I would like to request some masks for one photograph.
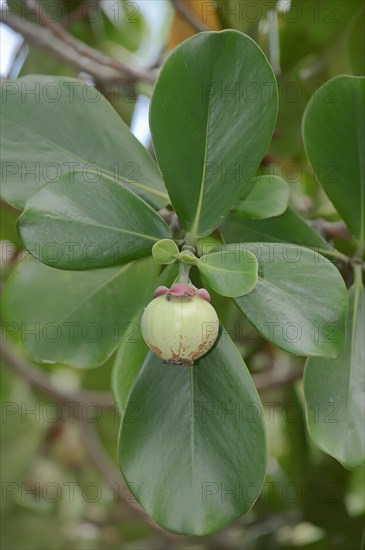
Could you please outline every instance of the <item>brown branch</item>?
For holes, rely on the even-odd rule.
[[[182,0],[171,0],[174,7],[176,13],[183,17],[196,31],[200,32],[209,31],[209,27],[202,22],[189,8]]]
[[[111,84],[121,82],[135,82],[142,81],[149,84],[154,84],[159,71],[146,69],[144,70],[136,69],[116,61],[75,38],[61,25],[48,19],[40,6],[33,0],[27,0],[27,5],[38,14],[38,19],[46,26],[41,26],[14,15],[4,8],[0,9],[0,21],[6,24],[16,32],[22,34],[26,41],[45,50],[64,62],[74,67],[79,71],[88,74],[96,81],[101,81],[106,84]]]
[[[50,381],[48,376],[19,356],[10,344],[4,342],[4,333],[1,332],[0,353],[4,363],[28,382],[35,388],[40,390],[57,401],[61,405],[72,403],[79,406],[74,411],[80,425],[80,434],[85,450],[99,473],[113,491],[115,496],[118,496],[117,501],[121,501],[127,504],[163,537],[169,540],[180,540],[178,536],[163,530],[148,517],[137,502],[133,501],[132,497],[125,484],[123,484],[121,475],[107,454],[92,424],[86,420],[80,411],[80,407],[91,403],[95,403],[102,407],[113,408],[114,404],[111,393],[98,391],[90,391],[68,392],[54,386]]]
[[[352,237],[347,227],[343,221],[329,222],[325,220],[321,219],[315,220],[308,220],[309,225],[325,238],[327,240],[339,239],[350,240]]]
[[[77,392],[71,392],[58,388],[52,384],[48,376],[19,355],[12,345],[6,342],[6,338],[4,333],[0,330],[0,354],[6,365],[15,372],[27,381],[35,388],[45,393],[53,398],[60,403],[75,403],[82,407],[93,402],[103,408],[114,408],[116,405],[110,392],[104,391],[93,391],[81,390]],[[262,392],[275,387],[286,386],[301,378],[302,374],[302,370],[294,370],[287,373],[282,373],[278,366],[263,373],[253,375],[254,382],[258,391]]]
[[[294,369],[289,372],[283,372],[279,367],[275,367],[262,373],[253,375],[253,379],[256,386],[258,392],[263,392],[274,388],[287,386],[298,380],[302,378],[304,372],[300,369]]]
[[[56,387],[50,380],[50,378],[39,369],[20,356],[11,344],[7,343],[5,334],[1,330],[0,335],[0,354],[2,359],[7,366],[31,384],[35,388],[41,391],[54,399],[61,404],[72,403],[82,408],[90,403],[94,403],[103,408],[114,408],[115,404],[111,392],[82,390],[75,392],[67,391]]]

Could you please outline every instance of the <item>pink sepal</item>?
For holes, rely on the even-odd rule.
[[[207,290],[203,288],[199,289],[195,292],[195,295],[204,300],[208,302],[210,302],[210,296]]]
[[[154,292],[154,296],[155,298],[163,295],[169,292],[169,290],[168,288],[164,286],[159,286]]]
[[[190,285],[182,283],[175,283],[168,292],[168,295],[175,296],[194,296],[195,292],[195,289]]]

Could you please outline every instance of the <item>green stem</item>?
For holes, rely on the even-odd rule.
[[[180,283],[189,284],[189,275],[192,264],[186,263],[182,261],[180,261],[178,281]],[[189,234],[188,236],[187,234],[185,243],[182,248],[182,252],[184,252],[188,255],[195,256],[195,248],[189,244]]]
[[[312,249],[318,253],[328,257],[333,260],[343,261],[346,265],[350,262],[351,258],[333,248],[334,249],[323,249],[315,247],[311,247]]]
[[[361,263],[355,263],[351,266],[353,267],[354,279],[354,283],[355,287],[361,288],[362,286],[362,267]]]
[[[181,283],[185,284],[189,284],[189,274],[191,266],[190,264],[187,264],[183,262],[180,262],[179,271],[178,282]]]

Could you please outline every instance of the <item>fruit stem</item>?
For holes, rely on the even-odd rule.
[[[191,264],[186,263],[182,261],[180,261],[179,271],[178,282],[181,283],[185,284],[189,284],[189,273],[191,268]],[[194,257],[195,248],[186,243],[182,248],[182,252],[186,252],[187,254],[192,256]]]
[[[190,264],[187,264],[183,262],[180,262],[179,271],[178,282],[181,283],[185,284],[189,284],[189,274],[191,266]]]

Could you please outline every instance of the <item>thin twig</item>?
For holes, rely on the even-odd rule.
[[[330,222],[320,218],[315,220],[308,220],[307,223],[315,230],[319,233],[327,240],[340,239],[349,240],[352,238],[350,233],[347,227],[343,221]]]
[[[92,403],[104,408],[114,408],[115,404],[111,392],[78,390],[77,392],[68,391],[57,387],[50,381],[50,378],[39,369],[20,356],[13,346],[6,341],[6,335],[0,330],[0,352],[2,359],[6,365],[32,385],[35,388],[45,393],[61,404],[71,403],[83,407]]]
[[[153,527],[163,537],[169,540],[179,540],[178,536],[163,530],[148,517],[131,495],[126,486],[122,481],[121,475],[106,453],[92,424],[86,420],[79,408],[75,408],[75,413],[80,425],[80,433],[84,447],[90,459],[102,477],[113,492],[117,502],[128,503],[132,509]],[[4,342],[4,334],[1,333],[0,351],[1,357],[5,364],[22,377],[33,386],[53,398],[62,405],[73,403],[80,406],[94,403],[104,407],[113,408],[114,404],[110,392],[99,392],[87,391],[69,392],[55,387],[50,381],[48,376],[19,356],[9,343]]]
[[[5,334],[0,330],[0,353],[6,365],[26,380],[35,388],[45,393],[61,403],[74,403],[83,406],[93,403],[103,408],[108,408],[112,409],[116,406],[111,393],[106,391],[94,391],[80,390],[76,392],[72,392],[58,388],[50,381],[49,377],[36,367],[20,356],[18,352],[6,340]],[[253,375],[253,379],[258,391],[262,392],[275,387],[285,386],[290,384],[298,379],[302,377],[302,371],[298,370],[288,373],[283,374],[279,368],[274,368],[262,373]]]
[[[298,380],[302,378],[304,372],[300,369],[293,369],[292,371],[283,373],[279,367],[275,367],[263,373],[253,375],[253,379],[257,389],[260,393],[274,388],[287,386]]]
[[[189,8],[185,3],[180,0],[171,0],[172,3],[177,14],[181,15],[196,31],[201,32],[208,31],[209,27],[202,22]]]
[[[74,67],[79,71],[88,74],[96,81],[100,81],[109,85],[120,82],[136,82],[141,81],[153,85],[159,71],[147,69],[136,69],[116,61],[106,55],[76,39],[60,24],[49,20],[40,7],[32,0],[30,4],[37,12],[39,19],[46,26],[41,26],[21,18],[11,13],[5,8],[0,9],[0,21],[6,24],[16,32],[22,34],[26,41],[45,50],[64,62]]]

